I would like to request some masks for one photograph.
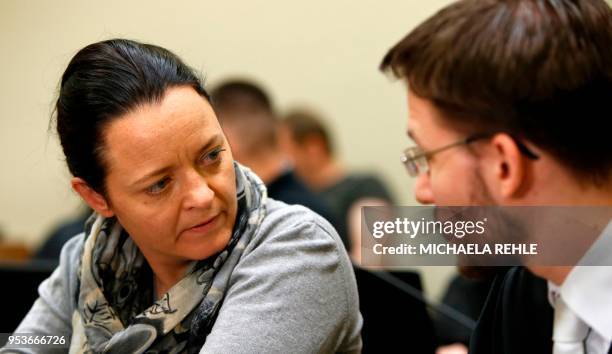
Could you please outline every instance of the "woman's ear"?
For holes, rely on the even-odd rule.
[[[500,197],[507,199],[518,197],[522,192],[522,187],[526,185],[527,172],[526,157],[522,155],[516,141],[510,135],[503,133],[495,134],[491,139],[491,144],[494,150],[495,162],[494,172],[499,188]]]
[[[105,197],[93,189],[81,178],[77,177],[73,177],[71,180],[71,185],[74,191],[78,193],[85,202],[94,210],[99,214],[105,217],[111,217],[115,215],[111,208]]]

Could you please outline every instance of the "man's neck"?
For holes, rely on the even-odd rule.
[[[311,189],[318,191],[322,190],[333,185],[342,179],[345,175],[344,169],[342,167],[338,162],[331,160],[327,160],[318,167],[320,168],[312,169],[309,174],[305,176],[301,176]]]
[[[247,160],[243,161],[239,161],[252,170],[255,174],[259,176],[266,185],[272,182],[282,174],[287,165],[283,154],[277,150],[271,150],[271,151],[254,156]]]
[[[595,207],[608,206],[612,207],[612,193],[610,190],[594,187],[583,187],[567,188],[562,198],[554,200],[554,202],[547,202],[546,205],[574,206],[578,207],[583,206],[590,206]],[[550,281],[556,285],[561,286],[574,267],[573,265],[557,266],[550,266],[541,265],[527,267],[535,274]],[[602,230],[610,221],[609,213],[605,212],[601,215],[591,215],[580,220],[586,224],[598,225]],[[593,238],[593,243],[600,234],[596,235],[582,235],[586,238]]]

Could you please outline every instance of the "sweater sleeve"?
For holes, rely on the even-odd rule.
[[[62,336],[66,344],[60,348],[56,348],[58,352],[66,352],[69,344],[72,332],[71,318],[74,307],[73,300],[76,289],[76,274],[79,257],[81,253],[83,238],[81,234],[68,241],[62,248],[59,265],[49,277],[41,283],[38,289],[39,296],[14,333],[43,336]],[[47,353],[57,351],[47,345],[39,347],[0,349],[0,353]]]
[[[351,264],[336,232],[324,219],[302,207],[285,207],[267,216],[255,238],[249,245],[231,277],[230,286],[211,332],[207,338],[201,353],[322,353],[342,352],[357,353],[361,350],[360,332],[362,323],[355,280]]]

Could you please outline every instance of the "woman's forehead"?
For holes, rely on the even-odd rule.
[[[169,154],[175,154],[199,148],[215,136],[223,135],[215,115],[209,103],[192,89],[182,87],[169,89],[161,102],[144,105],[112,121],[104,130],[104,150],[112,168],[113,162],[132,164],[155,160]]]

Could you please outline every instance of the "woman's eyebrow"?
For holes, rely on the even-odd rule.
[[[132,183],[132,185],[137,185],[142,183],[150,179],[155,176],[163,174],[169,171],[172,168],[169,166],[165,166],[152,171],[148,173]]]
[[[221,143],[223,140],[223,135],[219,133],[212,135],[206,143],[199,149],[197,155],[195,156],[199,157],[200,156],[214,145]]]
[[[165,166],[156,169],[150,172],[139,178],[131,184],[136,185],[140,184],[154,177],[155,176],[163,174],[167,172],[173,168],[170,166]],[[198,151],[197,157],[199,156],[207,150],[211,148],[210,147],[223,141],[223,135],[218,133],[211,136],[203,146]]]

